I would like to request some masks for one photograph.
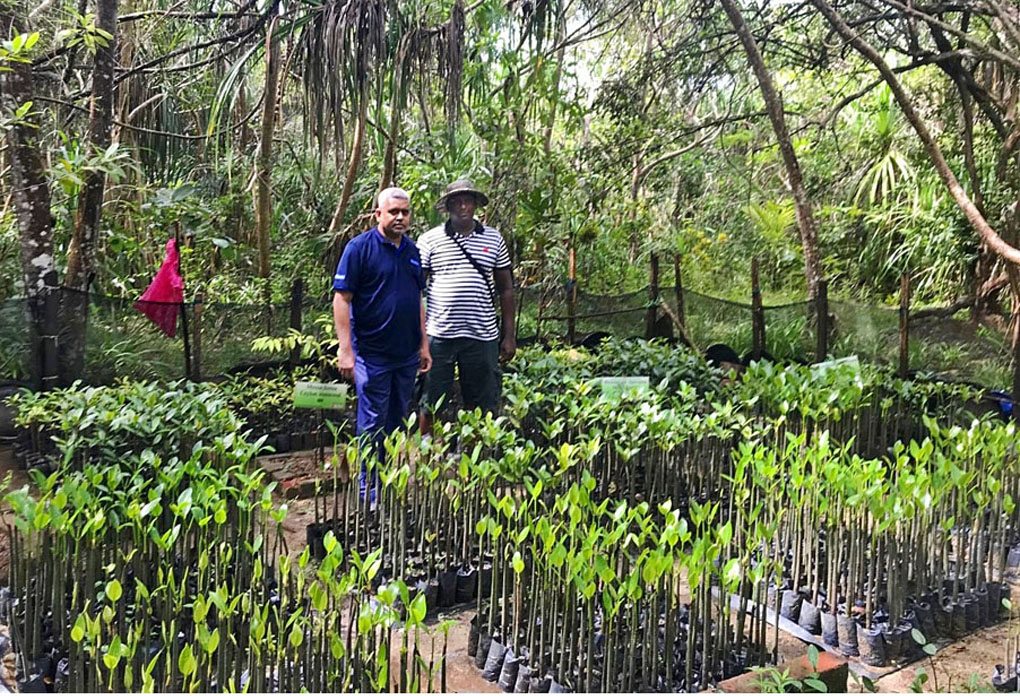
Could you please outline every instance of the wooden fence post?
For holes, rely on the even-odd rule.
[[[657,305],[660,299],[659,286],[659,259],[657,254],[653,252],[650,256],[649,306],[646,312],[646,325],[645,338],[650,339],[654,337],[656,333]]]
[[[765,319],[761,296],[759,278],[759,261],[757,257],[753,257],[751,263],[751,280],[752,290],[751,295],[752,331],[752,359],[757,360],[761,359],[765,351],[766,342],[765,337]]]
[[[191,379],[196,382],[201,381],[202,343],[202,323],[203,295],[200,291],[196,293],[193,305],[193,321],[191,327],[192,333],[191,340],[192,344],[191,349]]]
[[[567,336],[569,345],[574,345],[576,338],[576,306],[577,298],[576,275],[576,251],[572,239],[568,251],[568,274],[567,297]]]
[[[1013,323],[1014,327],[1013,338],[1013,358],[1014,362],[1013,369],[1012,408],[1011,415],[1015,421],[1020,422],[1020,396],[1020,308],[1013,308],[1014,316]]]
[[[675,283],[675,292],[677,317],[682,325],[686,327],[685,301],[682,277],[680,254],[673,254],[673,260]]]
[[[816,326],[817,335],[816,352],[816,362],[821,362],[827,359],[828,353],[828,336],[829,332],[828,315],[827,282],[825,279],[821,279],[818,284],[815,300]]]
[[[907,378],[909,369],[909,315],[910,291],[909,274],[905,272],[901,276],[901,291],[899,313],[900,347],[899,354],[899,376],[904,379]]]
[[[303,278],[297,278],[293,281],[291,294],[290,313],[290,328],[300,333],[302,329]],[[290,354],[290,363],[292,367],[297,365],[300,361],[301,355],[301,345],[295,345]]]
[[[49,271],[44,279],[43,302],[42,334],[40,338],[41,358],[41,387],[45,391],[57,388],[60,383],[60,368],[58,348],[58,336],[60,324],[59,317],[62,291],[57,282],[57,275],[55,271]],[[84,310],[88,311],[87,303]]]
[[[191,362],[191,357],[188,326],[187,305],[183,298],[178,309],[180,310],[182,335],[184,355],[185,379],[190,379],[192,375]],[[177,264],[178,275],[183,279],[180,260],[181,256],[181,248],[182,238],[180,220],[174,221],[175,239],[175,244],[178,253]]]

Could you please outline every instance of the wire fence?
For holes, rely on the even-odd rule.
[[[948,317],[946,312],[926,310],[909,315],[909,369],[930,372],[943,378],[1006,389],[1011,385],[1013,353],[1007,334],[1011,315],[986,315],[974,322],[965,310]],[[900,337],[899,309],[832,300],[827,303],[828,354],[835,358],[853,356],[874,363],[892,366],[898,365]],[[667,304],[683,317],[688,336],[701,351],[714,344],[727,344],[742,358],[752,351],[752,306],[688,290],[679,293],[675,287],[661,287],[659,293],[660,302]],[[575,335],[579,341],[598,331],[621,337],[643,337],[646,332],[646,314],[651,301],[648,287],[634,292],[612,295],[594,295],[577,290],[575,308]],[[817,309],[815,303],[806,301],[763,307],[766,354],[782,361],[813,362],[817,359]],[[545,318],[540,324],[546,337],[567,336],[569,307],[564,293],[542,308]]]
[[[143,379],[177,379],[185,376],[184,324],[187,324],[188,352],[203,378],[213,378],[250,365],[284,358],[252,349],[253,339],[264,336],[284,337],[293,325],[324,340],[328,334],[330,297],[297,294],[289,304],[258,305],[212,302],[184,303],[176,337],[170,339],[138,308],[135,300],[90,294],[86,297],[63,290],[62,305],[88,314],[82,380],[101,385],[122,376]],[[922,312],[910,320],[910,369],[932,372],[943,377],[1002,389],[1011,384],[1012,349],[1006,335],[1008,315],[983,317],[981,323],[943,313]],[[897,309],[831,300],[828,304],[828,349],[833,358],[854,355],[875,363],[896,365],[899,353],[899,315]],[[662,287],[658,297],[683,317],[689,338],[701,352],[713,344],[726,344],[742,357],[752,350],[752,305],[730,301],[685,289],[680,298],[676,288]],[[596,295],[577,290],[574,312],[576,338],[600,332],[623,338],[645,336],[650,294],[647,289],[613,295]],[[817,317],[815,303],[798,302],[763,308],[766,354],[780,361],[814,362],[817,342]],[[35,360],[28,300],[16,298],[0,302],[0,380],[31,380]],[[537,307],[537,294],[524,288],[523,333],[565,340],[568,330],[566,292],[560,292]],[[60,345],[69,341],[67,322],[61,321]]]

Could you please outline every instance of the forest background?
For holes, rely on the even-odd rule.
[[[151,280],[169,237],[182,236],[186,297],[245,304],[286,304],[295,278],[304,278],[307,293],[325,297],[332,269],[346,240],[370,225],[374,194],[391,181],[411,191],[417,233],[440,220],[433,206],[446,182],[468,175],[490,193],[485,219],[503,232],[511,246],[518,284],[554,295],[566,286],[569,249],[575,249],[578,285],[590,293],[624,293],[647,284],[650,258],[663,259],[660,284],[672,285],[676,258],[686,287],[718,297],[748,300],[750,259],[759,257],[766,301],[807,300],[826,279],[830,296],[876,304],[894,302],[902,273],[910,273],[914,303],[948,305],[1007,334],[1009,313],[1020,290],[1016,247],[1020,216],[1020,8],[1006,0],[970,0],[925,4],[896,0],[790,1],[436,0],[87,0],[0,1],[0,126],[4,135],[0,222],[0,299],[30,297],[32,334],[47,335],[42,298],[59,286],[135,300]],[[61,362],[73,365],[86,314],[65,298],[59,321],[67,336]]]

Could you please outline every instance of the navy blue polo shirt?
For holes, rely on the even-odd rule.
[[[359,356],[396,363],[409,361],[419,350],[421,345],[421,294],[425,287],[419,252],[413,241],[404,234],[398,247],[384,237],[375,227],[350,240],[345,248],[334,277],[333,290],[352,292],[352,338],[354,349]]]

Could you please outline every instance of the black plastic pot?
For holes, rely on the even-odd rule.
[[[474,657],[474,663],[479,670],[485,667],[492,638],[487,631],[480,629],[479,638],[476,653]]]
[[[939,632],[936,627],[933,609],[931,604],[926,601],[919,601],[914,605],[912,610],[916,618],[917,626],[929,641],[934,641],[937,637]]]
[[[291,441],[289,433],[278,433],[274,439],[276,452],[281,453],[291,452]]]
[[[519,669],[520,661],[512,649],[508,649],[505,653],[501,670],[497,682],[500,689],[504,692],[513,692]]]
[[[531,675],[531,671],[526,662],[520,662],[518,667],[517,678],[514,685],[513,693],[528,693],[529,691]]]
[[[998,614],[1000,619],[1004,619],[1009,617],[1009,610],[1005,608],[1002,602],[1003,599],[1007,600],[1011,600],[1011,587],[1006,583],[999,583],[1000,589],[1000,594],[998,606]]]
[[[450,569],[439,573],[438,580],[439,587],[438,606],[443,608],[452,606],[456,603],[457,581],[457,569]]]
[[[851,656],[859,656],[859,652],[857,642],[857,632],[855,620],[851,617],[843,615],[837,615],[837,624],[838,648],[844,655]]]
[[[870,666],[881,667],[887,665],[887,658],[883,633],[878,627],[866,628],[858,624],[856,629],[857,637],[857,645],[861,661]]]
[[[978,621],[980,626],[987,626],[992,623],[989,612],[990,610],[990,597],[988,589],[985,585],[976,589],[974,593],[977,599]]]
[[[529,684],[528,693],[548,693],[550,686],[550,680],[548,676],[540,677],[534,677],[534,676],[529,679]]]
[[[481,566],[478,579],[478,595],[481,600],[489,597],[491,589],[492,569],[491,561],[484,561]]]
[[[951,603],[951,608],[952,614],[950,634],[952,638],[957,639],[962,638],[967,632],[966,610],[962,600],[955,603]]]
[[[546,676],[549,678],[549,693],[571,693],[571,690],[558,682],[557,680],[549,675]]]
[[[1001,584],[997,582],[988,582],[985,587],[988,594],[988,602],[989,610],[988,619],[990,624],[998,621],[1001,608]]]
[[[479,633],[480,615],[476,614],[470,623],[467,652],[470,657],[475,657],[477,652],[479,640]]]
[[[976,594],[971,591],[960,596],[960,602],[963,606],[964,613],[965,629],[968,633],[978,630],[982,625],[979,613],[979,602]]]
[[[482,672],[482,676],[486,681],[495,682],[499,678],[504,658],[506,654],[507,650],[500,640],[493,638],[490,642],[488,653]]]
[[[950,598],[945,598],[933,608],[933,616],[937,634],[944,637],[952,637],[952,606]]]
[[[440,606],[439,602],[441,587],[438,578],[430,578],[427,583],[424,591],[426,600],[427,607],[436,607]]]
[[[782,593],[780,608],[780,615],[784,618],[794,621],[798,620],[803,598],[800,593],[793,590],[784,590]]]
[[[804,599],[801,604],[797,622],[799,626],[814,635],[821,634],[821,613],[817,606],[809,600]]]
[[[904,655],[906,651],[907,640],[913,642],[911,634],[912,627],[911,624],[905,621],[901,621],[894,626],[886,626],[883,633],[885,641],[887,659],[891,662],[899,661]]]
[[[838,646],[838,633],[836,616],[829,612],[824,612],[820,614],[821,634],[825,644],[834,647]]]
[[[1007,670],[1002,664],[996,664],[991,681],[993,687],[999,692],[1017,692],[1018,677],[1015,675],[1007,679],[1005,676]]]
[[[472,601],[477,594],[478,571],[472,567],[458,569],[456,575],[456,589],[455,598],[457,604],[466,603]]]

